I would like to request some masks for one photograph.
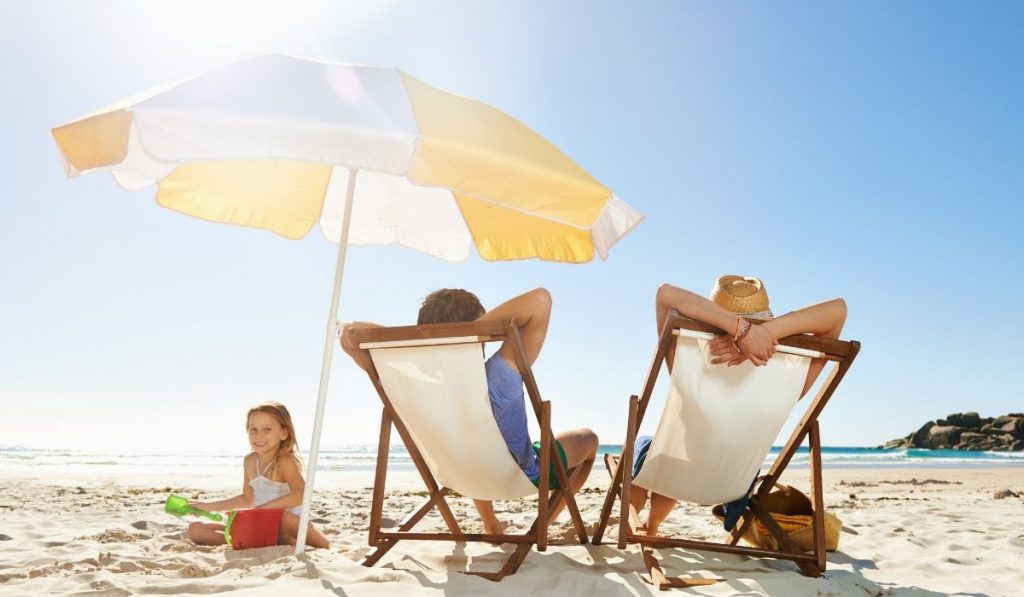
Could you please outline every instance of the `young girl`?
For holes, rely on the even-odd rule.
[[[247,414],[247,431],[252,452],[243,460],[244,477],[242,494],[228,499],[211,502],[190,502],[193,507],[209,511],[226,511],[243,508],[284,508],[278,540],[280,544],[295,545],[304,490],[304,481],[298,456],[294,427],[289,412],[283,404],[268,402],[252,407]],[[206,545],[223,545],[225,541],[223,524],[194,522],[189,525],[188,536],[194,543]],[[310,524],[307,533],[307,545],[314,547],[328,548],[329,544],[325,537]]]

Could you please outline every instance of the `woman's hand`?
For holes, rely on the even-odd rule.
[[[768,361],[774,353],[777,340],[773,334],[767,329],[763,325],[751,324],[751,328],[747,334],[737,343],[740,352],[756,366],[766,365]]]
[[[747,360],[730,336],[726,334],[715,337],[709,341],[709,349],[712,356],[711,364],[716,364],[727,363],[731,366],[740,364]]]

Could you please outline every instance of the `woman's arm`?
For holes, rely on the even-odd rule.
[[[736,331],[741,318],[736,314],[695,293],[666,283],[659,287],[656,297],[656,319],[659,335],[670,310],[674,309],[685,316],[719,328],[731,338]],[[753,325],[745,337],[740,340],[738,347],[743,355],[756,365],[764,365],[773,354],[777,336],[770,330],[761,325]],[[670,348],[669,363],[672,362],[674,348]]]
[[[828,338],[838,338],[846,319],[847,313],[847,307],[843,298],[837,298],[828,301],[805,307],[768,321],[762,324],[780,338],[792,335],[805,333]]]
[[[372,369],[372,361],[367,357],[366,353],[359,349],[348,332],[353,329],[366,329],[383,327],[377,324],[366,322],[357,322],[352,321],[342,324],[340,341],[342,349],[364,370],[368,372]]]
[[[528,363],[532,365],[538,357],[546,337],[552,305],[550,292],[543,288],[538,288],[508,300],[480,317],[477,321],[497,321],[511,318],[515,319]],[[501,355],[512,368],[518,371],[512,344],[506,340],[500,349]]]
[[[779,338],[804,333],[825,338],[839,339],[847,314],[847,306],[844,299],[837,298],[802,308],[766,322],[761,327],[767,327]],[[801,395],[806,394],[826,364],[825,359],[813,359],[809,368],[807,378]]]

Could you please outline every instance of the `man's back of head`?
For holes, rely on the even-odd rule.
[[[419,311],[417,324],[430,324],[474,321],[486,312],[476,295],[463,289],[446,289],[437,290],[429,294],[424,300]]]

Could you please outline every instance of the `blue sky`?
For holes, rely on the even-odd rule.
[[[142,451],[245,448],[243,413],[251,403],[276,398],[292,407],[305,448],[311,427],[335,250],[315,229],[305,241],[289,242],[267,232],[200,222],[157,207],[151,190],[124,192],[105,174],[65,180],[49,129],[129,94],[246,57],[277,52],[335,61],[394,65],[437,87],[486,100],[539,131],[648,218],[602,261],[577,267],[537,262],[448,264],[397,247],[356,247],[349,251],[340,317],[409,324],[424,294],[440,286],[475,289],[488,307],[529,288],[547,286],[556,300],[549,340],[535,371],[545,397],[553,401],[554,427],[591,426],[607,444],[622,441],[627,396],[639,390],[654,347],[653,294],[662,281],[706,292],[720,273],[761,276],[777,312],[840,295],[850,303],[846,337],[863,341],[863,352],[822,420],[827,445],[875,445],[953,411],[976,410],[986,417],[1024,409],[1014,370],[1020,362],[1024,156],[1024,7],[1012,2],[513,3],[469,2],[426,3],[38,2],[5,5],[0,34],[4,90],[0,193],[0,307],[5,325],[0,344],[0,444]],[[363,374],[339,354],[335,359],[323,444],[373,443],[379,418],[378,400]]]

